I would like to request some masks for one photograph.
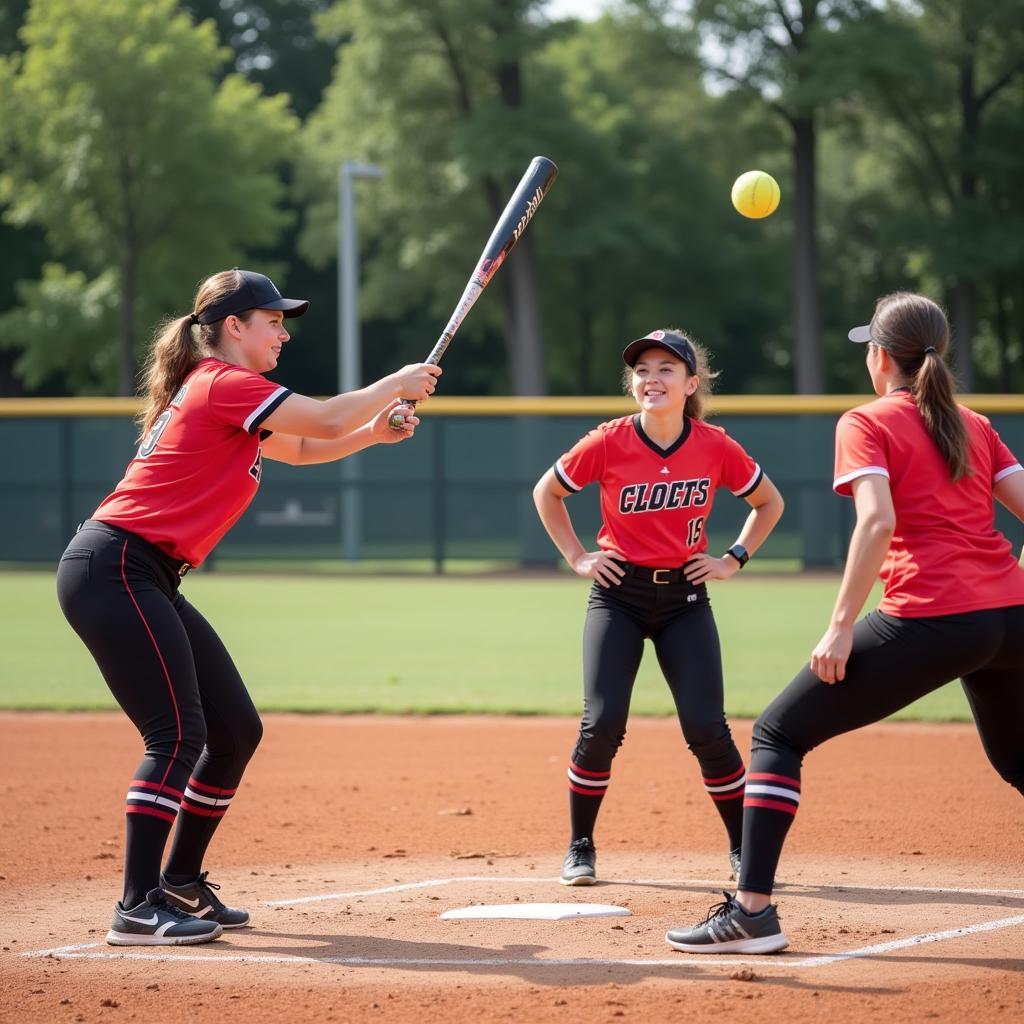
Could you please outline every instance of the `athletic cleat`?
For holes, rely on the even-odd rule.
[[[161,886],[170,904],[192,917],[215,922],[226,928],[238,928],[250,924],[250,913],[246,910],[227,907],[215,894],[212,890],[219,890],[220,886],[207,880],[208,872],[204,872],[192,882],[182,885],[172,885],[162,875]]]
[[[157,888],[150,891],[144,901],[134,908],[126,910],[119,901],[115,906],[115,912],[111,928],[106,937],[106,943],[117,946],[142,945],[186,945],[203,943],[219,938],[222,934],[222,926],[213,920],[199,920],[185,913],[167,901],[162,889]]]
[[[670,929],[665,936],[670,947],[680,951],[694,953],[740,953],[763,954],[776,952],[788,947],[788,941],[782,932],[776,909],[773,905],[754,915],[748,915],[730,893],[724,892],[725,901],[711,908],[704,922],[690,929]]]
[[[729,852],[729,859],[731,870],[730,879],[738,881],[740,873],[741,863],[741,854],[740,850],[733,850]]]
[[[564,860],[561,875],[559,880],[561,884],[574,886],[595,884],[596,880],[595,864],[596,860],[596,850],[591,839],[586,837],[572,841]]]

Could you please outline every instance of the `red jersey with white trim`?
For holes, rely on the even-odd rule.
[[[927,431],[912,393],[901,389],[844,414],[837,425],[834,488],[841,495],[852,496],[851,482],[860,476],[876,474],[888,477],[897,523],[880,575],[885,593],[878,609],[890,615],[908,618],[943,615],[1024,604],[1024,576],[1007,538],[994,525],[993,487],[999,480],[1023,469],[986,418],[959,405],[968,436],[970,472],[954,484],[947,465]]]
[[[247,369],[207,357],[194,368],[144,440],[115,490],[102,501],[92,517],[136,534],[180,560],[199,565],[245,511],[257,492],[262,470],[260,425],[292,392]]]
[[[615,549],[636,565],[658,568],[681,567],[691,556],[707,550],[705,527],[717,489],[724,486],[741,498],[755,490],[763,476],[761,469],[722,428],[686,417],[681,437],[667,449],[662,449],[644,433],[639,414],[601,423],[558,460],[553,469],[558,480],[568,491],[577,492],[592,482],[599,483],[602,524],[596,541],[602,549]]]

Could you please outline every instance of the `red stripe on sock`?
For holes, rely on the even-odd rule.
[[[740,769],[731,774],[724,777],[716,778],[704,778],[703,781],[705,785],[714,785],[723,784],[727,782],[732,781],[742,776],[745,772],[745,768],[741,766]]]
[[[176,821],[176,815],[152,807],[133,805],[126,805],[126,814],[144,814],[162,819],[172,824]]]
[[[205,817],[216,818],[223,817],[226,813],[228,808],[214,809],[208,809],[191,804],[185,799],[181,805],[181,810],[201,816]]]
[[[750,773],[748,776],[748,781],[758,780],[761,781],[771,781],[781,783],[799,791],[801,787],[800,780],[772,773]]]
[[[570,781],[568,786],[572,792],[582,795],[593,797],[602,797],[606,791],[605,787],[595,788],[586,788],[578,786]]]
[[[747,797],[744,803],[744,807],[757,807],[776,810],[785,812],[795,816],[798,808],[796,806],[787,804],[777,801],[751,797]]]
[[[733,792],[721,794],[709,794],[712,800],[716,802],[731,800],[744,797],[745,789],[744,787],[739,787]]]
[[[190,777],[188,783],[189,787],[212,795],[221,797],[232,796],[237,792],[237,787],[234,789],[226,789],[209,786],[199,782],[195,779]]]
[[[584,769],[579,766],[574,762],[571,761],[570,764],[573,771],[577,774],[591,778],[602,780],[610,779],[611,774],[610,770],[603,772],[596,772]]]
[[[156,790],[160,793],[166,793],[180,800],[185,795],[172,787],[142,780],[133,780],[129,785],[133,787],[139,787],[152,790]]]

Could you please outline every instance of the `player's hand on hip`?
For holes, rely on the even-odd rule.
[[[375,416],[370,425],[371,433],[376,443],[393,444],[412,437],[420,421],[411,407],[403,403],[402,399],[396,399]],[[402,423],[401,427],[392,424],[393,417],[396,424],[400,417]]]
[[[437,379],[443,372],[439,366],[427,363],[418,363],[404,366],[392,376],[397,388],[399,397],[417,402],[426,400],[433,394],[436,387]]]
[[[736,574],[740,567],[739,562],[731,557],[727,556],[720,558],[703,553],[694,556],[685,563],[683,570],[686,580],[692,584],[698,584],[713,580],[725,580]]]
[[[601,586],[607,589],[611,586],[620,584],[625,572],[619,561],[626,561],[625,556],[612,549],[582,553],[572,564],[572,568],[578,575],[596,580]]]
[[[844,681],[845,669],[852,649],[853,637],[852,627],[830,625],[812,652],[810,663],[811,670],[819,679],[828,684]]]

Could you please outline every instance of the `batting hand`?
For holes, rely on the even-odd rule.
[[[845,677],[845,668],[852,649],[853,637],[852,627],[843,627],[831,625],[826,631],[812,652],[810,664],[811,671],[822,681],[830,685],[836,682],[841,682]]]
[[[730,556],[716,557],[703,553],[694,556],[683,565],[684,576],[692,584],[698,584],[713,580],[725,580],[736,574],[739,570],[740,566],[738,561]]]
[[[369,425],[375,443],[392,444],[411,438],[420,422],[411,407],[403,404],[401,400],[396,399],[375,416]],[[392,417],[403,420],[401,426],[392,426]]]
[[[572,564],[572,568],[578,575],[596,580],[603,587],[607,589],[612,585],[619,585],[626,571],[615,560],[626,561],[626,557],[613,549],[582,553]]]
[[[423,401],[433,394],[436,387],[437,378],[441,375],[442,371],[439,366],[427,363],[419,363],[406,365],[392,375],[398,395],[402,398],[414,401]]]

